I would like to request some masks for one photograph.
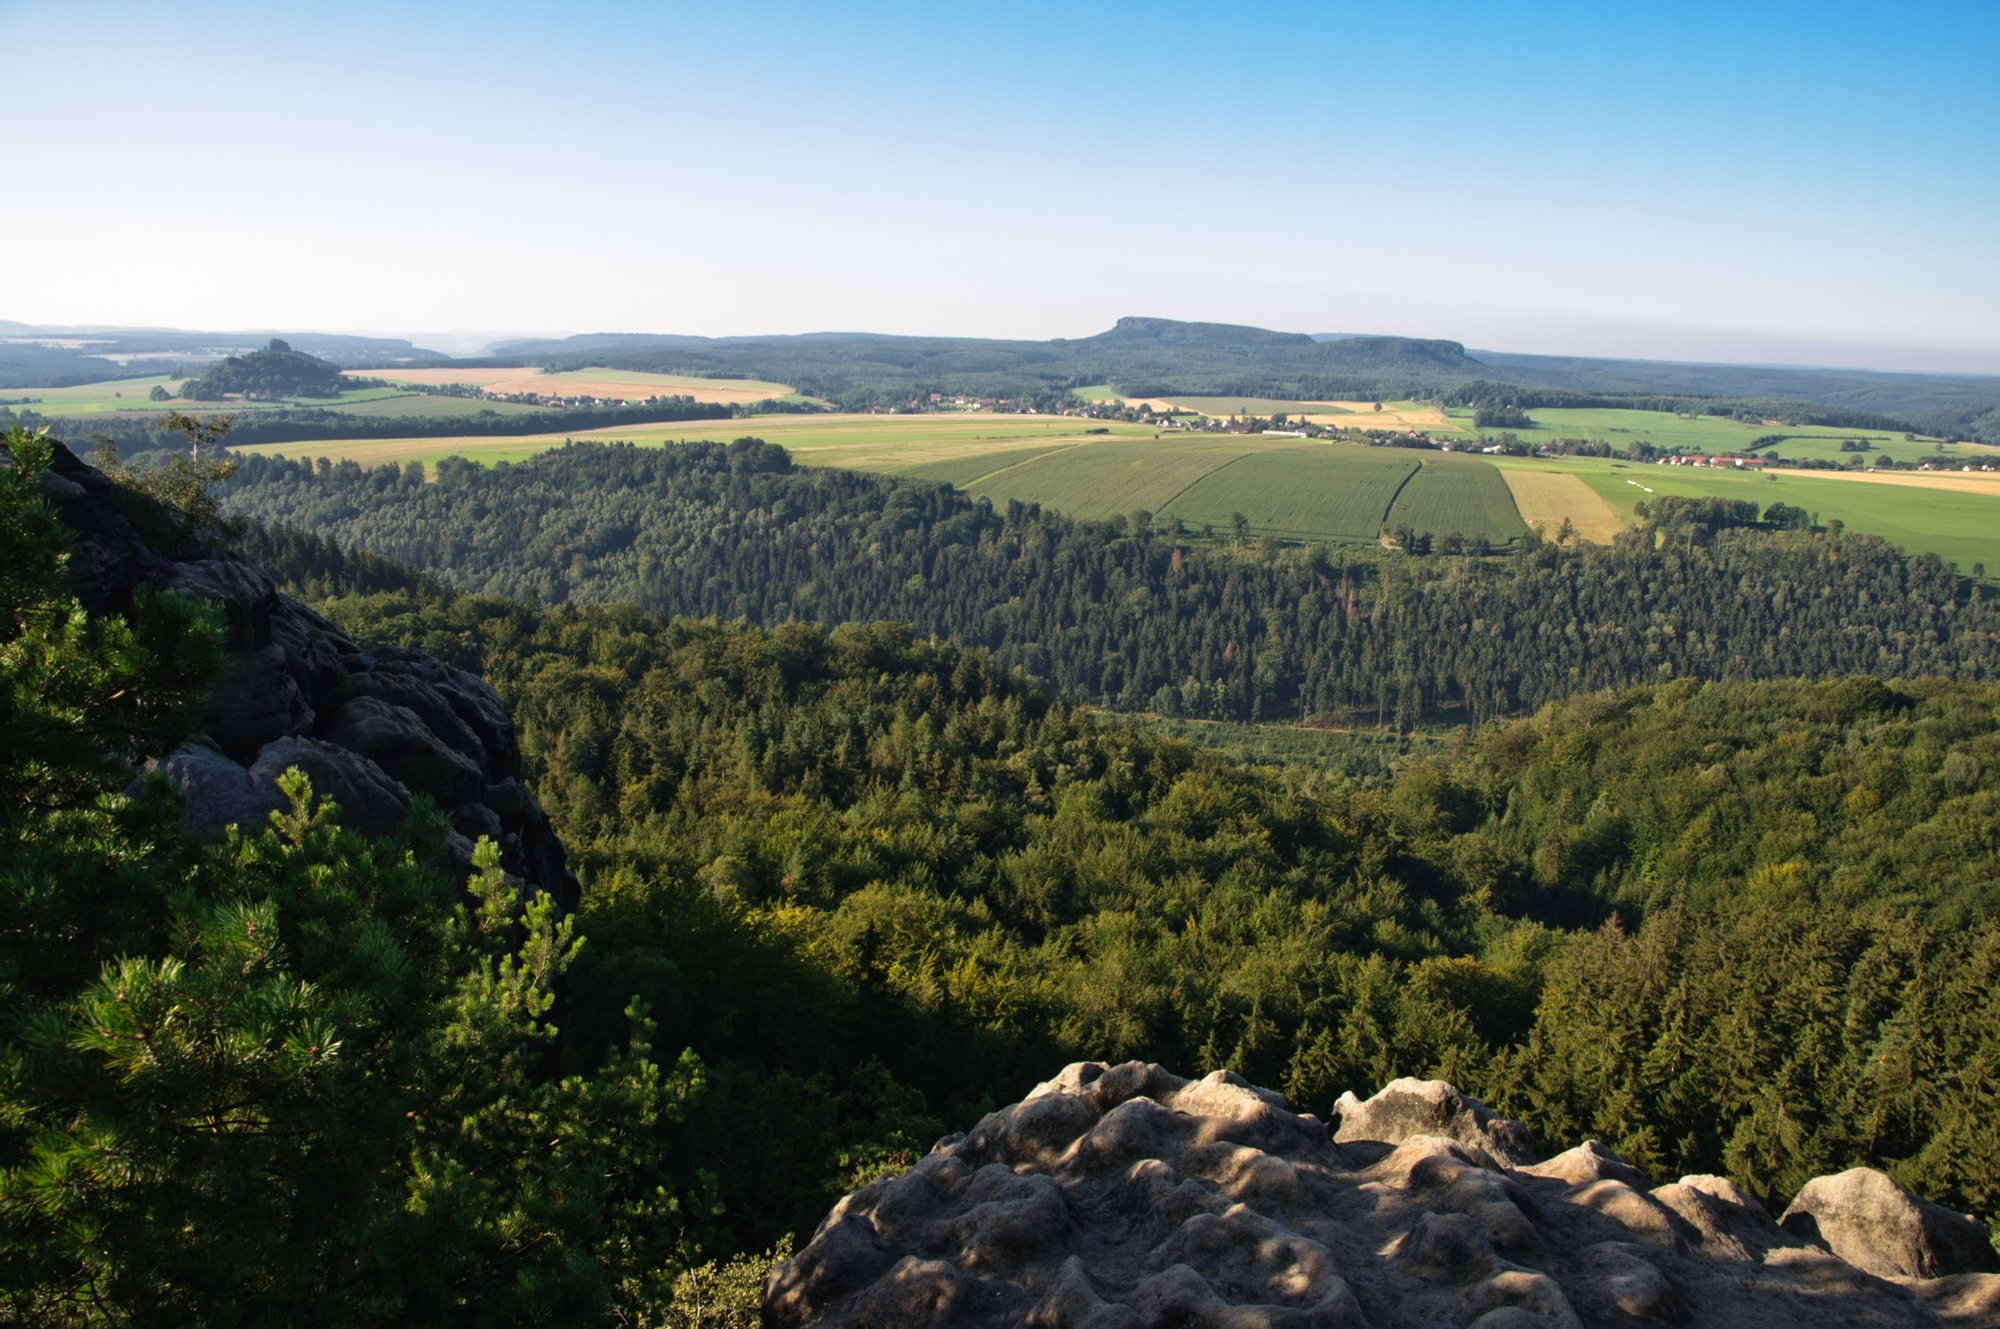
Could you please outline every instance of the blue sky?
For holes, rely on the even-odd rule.
[[[1088,335],[1133,312],[1317,331],[1395,332],[1518,351],[2000,370],[2000,4],[1458,5],[891,4],[270,4],[0,0],[0,36],[15,110],[0,120],[0,167],[14,187],[0,217],[0,319],[390,330],[777,332],[839,328],[1030,337]]]

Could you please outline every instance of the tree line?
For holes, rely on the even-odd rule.
[[[1985,592],[1930,555],[1909,556],[1878,539],[1850,533],[1771,530],[1718,504],[1670,504],[1607,547],[1528,539],[1505,558],[1407,554],[1363,546],[1290,546],[1196,533],[1144,518],[1084,523],[1029,504],[995,508],[941,485],[795,466],[781,448],[742,440],[658,449],[576,443],[525,462],[486,469],[448,458],[420,485],[397,468],[245,457],[223,494],[230,511],[377,553],[472,591],[558,603],[631,601],[655,612],[823,624],[890,619],[993,652],[1003,669],[1021,668],[1067,695],[1120,708],[1199,718],[1363,721],[1410,729],[1424,722],[1515,715],[1581,691],[1683,678],[1991,676],[2000,657],[2000,619]]]

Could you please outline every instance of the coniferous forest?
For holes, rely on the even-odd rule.
[[[754,1248],[824,1206],[827,1159],[843,1183],[913,1155],[1051,1066],[1082,1056],[1234,1068],[1320,1112],[1344,1089],[1410,1074],[1448,1077],[1554,1138],[1597,1137],[1655,1174],[1719,1171],[1777,1202],[1815,1173],[1867,1159],[1927,1193],[1988,1214],[2000,1198],[2000,1138],[1984,1105],[2000,1085],[2000,690],[1990,683],[1677,683],[1580,696],[1463,734],[1449,751],[1377,782],[1257,767],[1047,698],[976,651],[920,641],[896,624],[763,629],[657,618],[627,607],[555,608],[400,590],[329,601],[350,631],[431,651],[489,676],[513,702],[534,782],[578,853],[586,887],[576,991],[582,1025],[608,1031],[635,990],[662,1021],[661,1045],[693,1047],[710,1070],[698,1105],[736,1242]]]

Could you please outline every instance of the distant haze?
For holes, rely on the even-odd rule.
[[[34,111],[0,118],[0,159],[15,202],[0,212],[0,316],[29,322],[389,330],[462,355],[518,329],[746,334],[840,329],[1031,338],[1092,335],[1123,314],[1437,337],[1520,352],[2000,373],[2000,4],[1912,3],[1894,10],[1770,2],[1597,8],[1282,4],[950,7],[578,3],[558,9],[506,0],[302,8],[228,0],[0,0],[12,106]]]

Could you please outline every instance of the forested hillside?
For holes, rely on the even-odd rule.
[[[274,338],[262,349],[225,358],[183,384],[179,394],[191,400],[220,401],[230,394],[276,398],[293,396],[334,398],[348,385],[336,363],[294,350],[285,340]]]
[[[1787,403],[1810,402],[1844,410],[1854,419],[1892,418],[1913,423],[1921,432],[1967,437],[2000,444],[2000,378],[1990,375],[1881,372],[1858,370],[1619,360],[1479,351],[1473,354],[1504,382],[1590,395],[1633,394],[1736,400],[1746,406],[1756,401]]]
[[[1236,395],[1307,399],[1430,396],[1479,379],[1521,390],[1554,390],[1594,396],[1759,400],[1842,408],[1850,415],[1920,421],[1924,430],[2000,440],[1989,417],[2000,400],[2000,380],[1990,376],[1850,371],[1471,352],[1454,341],[1385,336],[1321,338],[1243,326],[1130,316],[1096,336],[1040,341],[847,333],[712,338],[680,335],[604,334],[503,343],[493,354],[561,369],[605,365],[627,369],[775,378],[849,407],[894,403],[922,389],[1027,398],[1105,382],[1128,395]]]
[[[741,1242],[757,1245],[810,1216],[826,1192],[913,1156],[1051,1065],[1083,1056],[1236,1069],[1323,1113],[1340,1090],[1412,1073],[1450,1077],[1558,1140],[1596,1135],[1656,1174],[1722,1170],[1772,1200],[1816,1173],[1873,1160],[1932,1196],[1991,1215],[2000,1198],[1991,1097],[2000,1087],[2000,693],[1992,684],[1676,684],[1578,698],[1465,736],[1451,752],[1379,783],[1255,768],[1047,700],[974,651],[917,641],[895,626],[758,629],[656,619],[626,607],[547,609],[417,591],[336,598],[329,607],[350,631],[427,649],[492,678],[514,704],[529,770],[587,879],[573,1029],[609,1029],[633,990],[661,1016],[663,1044],[693,1046],[710,1070],[692,1122]]]
[[[603,365],[632,370],[769,376],[850,407],[899,401],[922,389],[1006,396],[1032,395],[1109,382],[1138,396],[1166,388],[1185,393],[1241,393],[1298,397],[1405,396],[1423,386],[1493,375],[1456,342],[1395,337],[1359,337],[1326,344],[1309,336],[1242,326],[1132,317],[1093,337],[1040,341],[896,336],[856,333],[721,338],[615,335],[507,343],[494,351],[558,369]]]
[[[1018,503],[999,511],[939,485],[794,466],[782,449],[742,440],[659,450],[583,444],[491,470],[448,460],[433,475],[247,457],[225,491],[229,509],[266,523],[296,527],[430,571],[466,591],[584,604],[628,600],[655,611],[776,623],[891,620],[993,652],[1002,669],[1022,668],[1069,696],[1129,709],[1229,719],[1355,718],[1407,727],[1435,717],[1481,719],[1520,712],[1586,690],[1688,678],[1990,676],[2000,658],[2000,620],[1990,599],[1931,556],[1910,557],[1872,537],[1763,531],[1750,504],[1673,502],[1610,548],[1531,542],[1507,558],[1413,557],[1368,547],[1233,545],[1134,518],[1091,524]]]

